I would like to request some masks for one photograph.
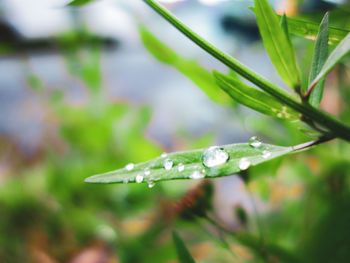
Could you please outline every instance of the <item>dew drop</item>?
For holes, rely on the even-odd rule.
[[[265,149],[262,153],[262,157],[265,159],[269,158],[270,157],[272,153],[270,151],[266,150]]]
[[[128,172],[129,171],[133,170],[135,165],[132,163],[130,163],[126,165],[125,168]]]
[[[163,158],[167,157],[167,153],[163,152],[161,155],[162,159]]]
[[[127,184],[128,182],[128,178],[124,178],[123,181],[124,184]]]
[[[256,136],[254,136],[250,138],[249,141],[249,145],[254,148],[258,148],[262,146],[263,144],[262,140],[258,137]]]
[[[228,161],[229,157],[228,153],[222,148],[215,146],[213,146],[204,151],[204,152],[202,156],[203,165],[207,167],[212,167],[223,164],[224,163]]]
[[[170,170],[173,166],[173,161],[169,159],[165,159],[167,160],[164,160],[163,165],[165,169],[166,170]]]
[[[183,164],[181,163],[179,163],[177,167],[177,170],[180,172],[182,172],[184,169],[185,168]]]
[[[142,174],[138,174],[135,179],[136,183],[141,183],[142,182],[144,177],[143,176]]]
[[[155,183],[151,181],[149,182],[148,183],[148,188],[153,188],[155,185]]]
[[[240,170],[244,170],[248,169],[251,163],[250,162],[248,159],[249,158],[244,157],[240,159],[238,165]]]
[[[149,174],[151,173],[149,168],[145,168],[144,171],[145,176],[151,175]]]
[[[200,179],[205,177],[205,174],[202,173],[198,171],[194,171],[189,177],[192,179]]]

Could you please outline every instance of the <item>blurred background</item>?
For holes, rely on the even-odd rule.
[[[251,171],[250,176],[257,179],[248,184],[236,176],[200,182],[180,181],[162,182],[149,189],[146,184],[130,185],[89,185],[82,182],[87,176],[120,168],[131,162],[136,163],[157,157],[163,152],[201,148],[216,145],[247,141],[252,135],[260,135],[266,142],[282,145],[291,145],[306,141],[309,137],[300,131],[300,124],[287,123],[269,118],[238,105],[223,95],[219,99],[211,94],[213,81],[209,74],[212,69],[229,72],[224,66],[197,47],[171,26],[140,0],[97,0],[82,6],[68,6],[69,1],[57,0],[0,0],[0,261],[5,263],[30,262],[46,263],[57,262],[177,262],[171,238],[171,230],[178,230],[197,262],[273,262],[256,257],[254,242],[239,241],[225,232],[251,231],[270,238],[278,244],[291,250],[320,238],[311,234],[299,235],[305,224],[302,215],[290,226],[287,219],[297,211],[327,211],[323,192],[314,185],[328,178],[332,187],[341,187],[340,176],[332,181],[333,170],[341,164],[342,169],[335,173],[345,176],[349,174],[349,161],[338,157],[340,150],[347,153],[349,146],[340,147],[336,142],[328,150],[334,151],[333,159],[321,165],[326,151],[323,145],[311,155],[306,153],[290,158],[277,160]],[[281,87],[285,88],[263,48],[253,12],[248,8],[254,5],[251,0],[161,0],[163,4],[200,35]],[[310,17],[319,21],[326,10],[339,10],[346,1],[311,1],[282,0],[270,2],[280,14]],[[344,80],[337,75],[342,67],[327,80],[330,87],[322,108],[344,120],[350,119],[345,101],[350,97],[348,90],[339,93],[334,87],[340,83],[348,83],[349,74],[345,69]],[[306,75],[311,63],[313,40],[293,37],[301,66]],[[344,16],[335,23],[347,24],[349,12],[342,9]],[[311,229],[318,219],[309,214],[307,225]],[[347,242],[339,254],[349,255]],[[312,197],[304,195],[308,187],[314,190]],[[319,250],[318,246],[310,250],[310,259]],[[324,176],[313,177],[318,171]]]

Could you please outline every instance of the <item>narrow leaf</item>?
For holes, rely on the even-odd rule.
[[[329,16],[327,12],[320,25],[319,32],[316,40],[313,59],[309,76],[309,85],[321,70],[324,64],[327,59],[328,53],[328,38]],[[324,77],[313,89],[310,94],[309,103],[315,107],[318,107],[321,101],[323,93],[325,80],[324,81]]]
[[[219,147],[228,154],[226,162],[210,168],[203,165],[203,156],[208,149],[202,149],[171,153],[166,156],[161,156],[149,161],[137,164],[131,169],[128,167],[105,173],[92,176],[86,179],[85,182],[92,183],[125,183],[144,182],[149,183],[163,180],[190,179],[211,178],[231,175],[240,172],[244,168],[248,168],[240,166],[240,160],[244,157],[247,164],[253,166],[277,157],[290,153],[294,149],[291,147],[283,147],[265,144],[258,148],[255,148],[246,143],[240,144],[232,144]],[[172,165],[168,165],[171,160]]]
[[[278,17],[266,0],[255,0],[255,6],[254,11],[256,15],[259,29],[261,35],[267,52],[277,71],[284,82],[290,87],[296,90],[298,90],[300,86],[300,72],[298,67],[294,49],[285,31],[279,23]]]
[[[283,29],[286,36],[289,44],[293,50],[294,51],[290,37],[289,33],[288,26],[287,18],[285,14],[283,14],[281,18],[281,22],[280,22],[282,29]]]
[[[183,241],[179,235],[174,231],[173,232],[173,239],[178,257],[180,263],[195,263],[195,262],[185,245]]]
[[[311,89],[322,79],[335,67],[337,63],[341,61],[350,51],[350,32],[336,47],[329,56],[318,75],[317,76],[312,82],[309,87],[309,89]]]
[[[66,5],[68,6],[82,6],[87,4],[95,0],[75,0],[71,1],[71,2]]]
[[[315,22],[311,21],[305,21],[301,19],[295,18],[287,18],[287,22],[288,28],[289,33],[303,37],[308,39],[315,40],[318,34],[319,30],[319,24]],[[333,45],[339,43],[349,32],[349,30],[347,29],[329,26],[329,42]]]
[[[283,104],[269,94],[253,88],[238,80],[229,76],[222,74],[214,70],[213,74],[219,87],[229,94],[233,99],[242,104],[248,107],[264,114],[283,119],[294,120],[299,119],[299,114],[295,111],[289,107]]]
[[[212,75],[210,72],[201,66],[195,61],[183,58],[170,48],[159,40],[153,35],[144,27],[140,25],[139,29],[140,35],[144,45],[149,52],[158,60],[163,63],[167,64],[175,68],[180,72],[191,80],[212,100],[217,103],[223,105],[231,105],[232,101],[230,97],[218,88]]]

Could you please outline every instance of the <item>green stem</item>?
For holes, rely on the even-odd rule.
[[[328,129],[333,134],[350,142],[350,127],[348,127],[328,113],[321,111],[305,103],[301,103],[295,99],[292,95],[288,93],[255,72],[232,57],[217,48],[199,36],[185,25],[178,19],[154,0],[142,0],[145,2],[159,14],[195,43],[204,50],[220,61],[224,64],[232,69],[242,76],[256,85],[263,90],[310,119],[316,122],[323,127]]]

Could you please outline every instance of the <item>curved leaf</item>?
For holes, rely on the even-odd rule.
[[[231,175],[243,171],[239,167],[240,160],[244,157],[253,166],[269,160],[289,153],[293,151],[293,147],[282,147],[273,145],[265,144],[258,148],[254,148],[247,143],[235,144],[226,145],[219,147],[225,150],[230,158],[226,163],[210,168],[203,166],[202,159],[203,154],[206,149],[201,149],[189,151],[170,153],[165,156],[161,156],[149,161],[134,165],[133,170],[128,170],[124,168],[109,172],[92,176],[86,179],[85,182],[92,183],[135,183],[137,176],[142,177],[142,182],[150,183],[163,180],[186,179],[212,178]],[[166,170],[163,164],[166,159],[172,160],[173,164],[171,170]],[[179,164],[183,164],[184,170],[178,169]],[[150,173],[144,171],[148,168]]]
[[[299,119],[299,113],[295,111],[289,107],[285,105],[267,93],[261,91],[257,89],[253,88],[238,80],[229,76],[220,73],[214,70],[213,74],[216,79],[217,84],[235,100],[239,103],[264,114],[283,119],[294,120]]]
[[[253,9],[256,15],[259,29],[261,35],[267,52],[278,73],[284,82],[290,87],[296,90],[299,89],[301,81],[299,68],[298,67],[294,48],[288,36],[286,31],[280,23],[278,17],[266,0],[255,0],[255,8]]]
[[[315,45],[313,59],[309,76],[309,85],[321,70],[327,58],[328,54],[328,30],[329,24],[328,13],[326,13],[320,25],[320,26]],[[309,101],[310,104],[315,107],[318,107],[321,101],[323,93],[324,85],[325,82],[324,79],[315,86],[310,94]]]
[[[179,235],[174,231],[173,232],[173,239],[178,257],[180,263],[195,263],[195,262],[185,245],[183,241]]]

